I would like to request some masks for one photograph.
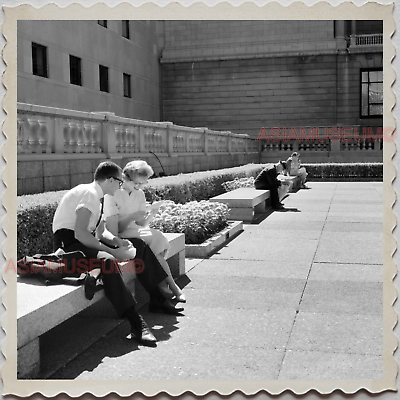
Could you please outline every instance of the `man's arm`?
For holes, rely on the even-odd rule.
[[[91,211],[87,209],[82,207],[77,210],[76,213],[77,216],[74,230],[76,239],[86,246],[97,250],[106,252],[112,255],[118,259],[127,259],[123,257],[123,252],[117,251],[120,249],[113,249],[103,244],[97,239],[92,235],[88,228],[91,215]]]

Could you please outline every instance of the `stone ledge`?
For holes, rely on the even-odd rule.
[[[232,238],[239,234],[243,229],[243,221],[228,221],[229,226],[223,230],[201,244],[189,244],[185,245],[186,257],[193,258],[205,258],[217,248],[224,245],[228,241]]]
[[[40,373],[40,352],[39,339],[42,335],[81,312],[97,304],[105,298],[104,290],[97,291],[93,299],[88,301],[84,296],[84,286],[53,285],[47,286],[41,281],[36,278],[27,278],[19,277],[17,284],[17,331],[18,379],[25,378],[32,378]],[[171,246],[168,260],[173,276],[177,277],[185,273],[185,253],[184,234],[166,234]],[[124,281],[131,292],[135,295],[135,275],[131,268],[121,268]]]

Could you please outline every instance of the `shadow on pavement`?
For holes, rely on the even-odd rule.
[[[90,373],[97,369],[103,363],[104,359],[116,359],[137,351],[144,349],[147,351],[157,351],[157,345],[153,346],[144,346],[131,336],[129,323],[124,322],[109,333],[105,335],[82,353],[76,358],[71,360],[62,368],[61,368],[47,379],[77,379],[81,374]],[[158,343],[169,340],[173,331],[180,329],[176,326],[179,316],[145,312],[146,306],[139,311],[157,339]],[[182,312],[181,317],[185,316]]]

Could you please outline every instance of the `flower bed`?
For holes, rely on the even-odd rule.
[[[245,178],[237,178],[232,181],[228,181],[223,183],[222,186],[225,190],[227,192],[234,190],[238,188],[247,187],[254,187],[254,177],[247,177]]]
[[[185,233],[185,243],[190,244],[199,244],[227,226],[229,210],[226,205],[218,203],[212,203],[208,201],[190,202],[184,205],[175,203],[167,200],[160,208],[160,213],[157,214],[152,222],[151,226],[167,233]],[[58,196],[54,193],[36,195],[34,196],[24,196],[20,201],[17,213],[17,258],[19,259],[26,255],[31,255],[39,253],[45,254],[51,253],[53,249],[52,219],[58,204],[56,200]]]
[[[160,211],[154,218],[150,226],[165,233],[185,233],[185,244],[200,244],[227,226],[229,211],[228,207],[224,204],[211,202],[203,200],[199,202],[195,201],[189,202],[185,204],[177,204],[171,201],[167,201],[160,207]]]

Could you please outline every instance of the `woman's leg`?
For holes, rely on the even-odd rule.
[[[177,300],[182,301],[186,301],[185,297],[182,291],[176,283],[172,276],[172,274],[168,264],[164,257],[160,254],[159,253],[156,257],[160,264],[163,268],[167,275],[168,275],[164,282],[166,282],[175,296]],[[161,286],[160,285],[160,289],[164,290],[165,289]]]
[[[303,167],[299,169],[298,175],[300,176],[301,180],[301,185],[305,185],[307,175],[308,175],[305,168]]]

